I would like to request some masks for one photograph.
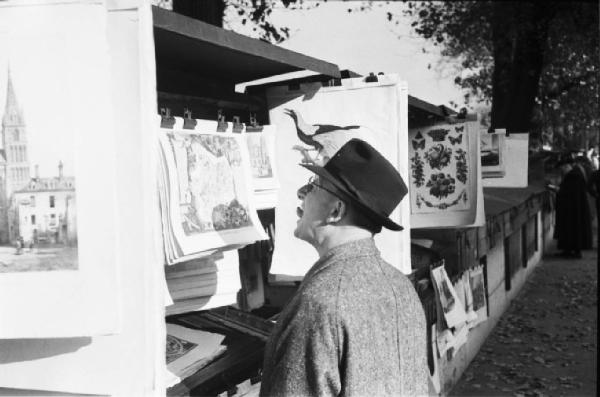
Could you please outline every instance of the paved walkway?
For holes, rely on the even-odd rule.
[[[451,392],[449,396],[596,396],[597,338],[597,249],[584,252],[583,259],[565,259],[551,255],[555,250],[551,248],[541,264],[535,270],[518,296],[513,301],[475,358]]]

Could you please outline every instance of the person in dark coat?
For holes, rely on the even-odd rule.
[[[428,391],[428,374],[426,352],[426,322],[422,305],[413,285],[405,275],[383,260],[372,237],[384,227],[400,231],[402,227],[388,217],[408,191],[398,172],[386,159],[367,143],[358,139],[351,139],[323,166],[301,164],[316,175],[297,192],[302,204],[297,210],[298,222],[293,235],[313,245],[320,257],[307,273],[297,292],[279,315],[276,326],[266,345],[260,396],[401,396],[426,395]]]
[[[561,251],[559,255],[569,257],[582,258],[581,251],[592,248],[591,215],[587,195],[587,184],[585,171],[581,165],[569,157],[561,162],[561,167],[563,170],[564,176],[559,188],[556,201],[556,217],[555,232],[557,240],[557,248]]]

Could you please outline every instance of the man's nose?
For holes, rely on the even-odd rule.
[[[297,191],[297,195],[298,199],[303,200],[310,191],[312,186],[310,184],[306,184],[298,189]]]

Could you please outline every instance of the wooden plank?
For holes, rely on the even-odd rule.
[[[250,63],[255,62],[281,69],[279,74],[302,70],[308,70],[334,77],[340,78],[340,72],[337,65],[308,56],[230,31],[211,25],[201,21],[154,6],[153,11],[153,17],[155,32],[155,40],[160,46],[163,38],[174,34],[182,38],[180,49],[168,48],[157,48],[157,54],[165,50],[180,50],[184,52],[188,51],[192,52],[190,46],[195,43],[219,48],[219,53],[247,60],[238,67],[245,68]],[[253,80],[265,77],[269,77],[274,74],[266,70],[263,74],[259,69],[252,71]],[[181,57],[184,59],[202,61],[202,53],[194,57]],[[207,62],[218,63],[219,59],[203,59]],[[174,38],[168,37],[169,43]]]

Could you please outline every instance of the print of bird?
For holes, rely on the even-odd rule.
[[[291,109],[285,109],[284,112],[294,120],[297,135],[301,142],[311,147],[308,149],[300,145],[296,145],[292,148],[302,153],[303,157],[302,163],[317,163],[319,155],[325,162],[333,153],[329,153],[332,146],[339,146],[333,143],[341,140],[346,141],[354,137],[353,133],[360,129],[360,126],[356,125],[340,127],[342,126],[323,124],[308,124],[303,118],[299,111]],[[309,150],[315,150],[318,152],[317,157],[310,157]],[[341,133],[346,137],[339,137]]]

